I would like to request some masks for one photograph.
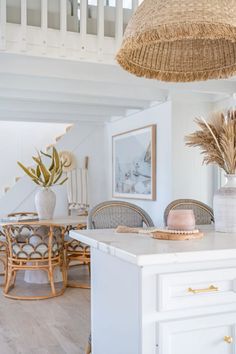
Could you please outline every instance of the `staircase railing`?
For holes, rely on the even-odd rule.
[[[37,2],[33,0],[20,0],[20,7],[18,1],[10,0],[0,0],[0,50],[10,52],[23,52],[33,55],[43,55],[51,57],[67,57],[73,59],[82,59],[108,61],[112,60],[116,51],[122,40],[124,30],[130,17],[142,0],[42,0]]]

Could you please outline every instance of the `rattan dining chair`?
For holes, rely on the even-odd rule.
[[[6,281],[6,258],[7,247],[6,238],[4,233],[3,230],[0,230],[0,261],[2,265],[2,271],[0,272],[0,276],[3,276],[3,281],[0,286],[4,286]]]
[[[88,219],[88,229],[100,229],[115,228],[120,225],[132,227],[142,227],[145,225],[149,227],[154,226],[153,222],[149,215],[141,208],[133,204],[128,202],[118,201],[107,201],[97,205],[89,212]]]
[[[172,201],[166,208],[164,212],[164,222],[166,226],[167,224],[167,220],[170,210],[177,209],[192,209],[194,213],[196,222],[196,225],[205,225],[210,224],[214,222],[214,218],[213,209],[207,205],[197,200],[191,199],[179,199]]]
[[[4,235],[3,229],[0,229],[0,261],[2,264],[3,270],[4,271],[0,272],[0,276],[3,276],[4,278],[3,283],[0,285],[3,286],[5,285],[6,277],[6,270],[5,272],[6,266],[6,249],[7,247],[5,233]],[[33,218],[37,217],[38,214],[35,212],[14,212],[7,215],[8,218],[12,218],[16,217],[20,219],[19,220],[22,218]]]
[[[62,295],[65,290],[67,283],[67,272],[64,245],[64,227],[47,224],[36,225],[28,223],[19,223],[9,224],[3,227],[4,233],[6,235],[7,249],[6,280],[4,291],[4,296],[15,299],[36,300],[45,299],[57,296]],[[11,289],[15,285],[16,275],[19,270],[41,270],[47,272],[51,290],[49,294],[30,296],[24,296],[16,294],[12,294]],[[60,289],[56,290],[54,282],[54,271],[56,267],[60,267],[62,274],[63,283]],[[24,239],[24,242],[21,241],[23,235]]]
[[[115,228],[120,225],[131,227],[144,227],[142,226],[152,227],[154,226],[153,222],[150,216],[141,208],[133,204],[128,202],[118,201],[107,201],[97,205],[89,212],[88,219],[88,229],[110,229]],[[90,334],[86,350],[86,354],[91,354],[91,334]]]
[[[66,229],[65,245],[67,262],[67,268],[68,270],[74,266],[87,265],[89,274],[90,276],[90,247],[76,240],[69,237],[69,231],[74,230],[82,230],[87,228],[87,224],[79,224],[75,227],[71,227]],[[90,285],[85,283],[81,283],[80,281],[68,281],[67,287],[68,286],[69,287],[86,289],[90,289]]]

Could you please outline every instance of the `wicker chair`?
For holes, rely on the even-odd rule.
[[[4,286],[6,281],[6,257],[7,247],[6,238],[4,233],[3,230],[0,230],[0,262],[1,262],[3,267],[3,271],[0,274],[0,276],[3,276],[4,278],[3,283],[2,281],[1,286]]]
[[[4,276],[4,280],[2,285],[1,283],[1,286],[5,284],[6,278],[6,270],[5,272],[6,264],[6,249],[7,247],[5,234],[4,234],[3,230],[0,230],[0,262],[2,263],[3,267],[3,272],[0,273],[0,276]],[[11,218],[14,217],[18,217],[19,219],[23,218],[27,218],[36,217],[38,214],[34,212],[15,212],[7,215],[7,217]]]
[[[120,225],[124,225],[130,227],[143,227],[144,225],[148,227],[153,227],[154,225],[152,220],[148,214],[141,208],[133,204],[127,202],[119,201],[107,201],[97,205],[89,212],[88,219],[88,229],[104,229],[115,228]],[[86,354],[91,354],[91,334],[90,334],[86,350]]]
[[[64,227],[47,224],[35,225],[28,223],[16,223],[2,227],[6,236],[7,246],[6,284],[4,290],[4,296],[15,299],[20,299],[37,300],[50,298],[63,294],[67,284],[67,273],[64,246]],[[10,290],[15,284],[16,275],[19,270],[42,270],[47,272],[51,288],[51,292],[49,294],[41,296],[24,296],[11,294]],[[53,274],[56,267],[60,267],[63,279],[63,285],[61,289],[57,291],[54,283]],[[24,236],[25,242],[17,241]]]
[[[153,222],[148,214],[144,210],[137,206],[133,204],[127,202],[119,201],[107,201],[99,204],[91,210],[88,216],[88,229],[100,229],[115,228],[119,225],[123,225],[131,227],[143,227],[143,225],[150,226],[148,227],[154,226]]]
[[[65,244],[67,260],[67,265],[68,271],[70,267],[72,267],[82,265],[87,265],[88,267],[89,275],[90,273],[90,247],[76,240],[69,237],[69,231],[74,229],[77,230],[82,230],[87,228],[87,224],[79,224],[75,227],[70,227],[66,229],[66,240]],[[71,287],[76,288],[90,289],[90,285],[88,284],[83,283],[75,281],[68,281],[67,287]]]
[[[191,199],[177,199],[179,200],[175,200],[169,204],[166,208],[164,212],[164,222],[166,226],[167,224],[167,220],[170,210],[175,209],[192,209],[194,213],[196,221],[196,225],[205,225],[210,224],[214,222],[214,217],[212,208],[211,208],[207,205],[199,201]]]

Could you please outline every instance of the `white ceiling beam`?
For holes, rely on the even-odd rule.
[[[2,53],[0,57],[0,73],[3,74],[10,73],[16,75],[21,75],[45,78],[50,78],[86,82],[114,84],[121,85],[130,85],[137,88],[141,88],[145,87],[149,89],[162,90],[181,90],[197,92],[205,92],[210,94],[219,93],[230,93],[236,91],[236,85],[235,78],[228,80],[210,80],[205,82],[185,83],[168,83],[137,77],[128,73],[117,65],[97,63],[93,63],[61,59],[57,60],[50,58],[23,56],[16,54]]]
[[[122,107],[102,106],[78,104],[74,103],[52,102],[46,102],[42,104],[42,102],[35,101],[28,101],[13,99],[6,99],[0,98],[0,111],[19,112],[28,112],[45,113],[51,113],[69,115],[87,115],[110,116],[125,115],[126,109]]]
[[[146,85],[155,85],[156,80],[150,80],[137,77],[126,72],[119,65],[90,62],[68,60],[64,59],[56,60],[52,58],[29,56],[23,56],[18,54],[4,53],[0,57],[0,73],[10,73],[18,75],[26,75],[40,77],[58,78],[65,79],[100,82],[109,82],[127,84],[128,82],[141,86]]]
[[[114,83],[107,84],[103,82],[81,81],[56,78],[52,79],[41,77],[26,76],[2,73],[0,76],[0,88],[13,89],[18,89],[38,91],[54,92],[55,91],[63,93],[91,96],[98,96],[110,98],[143,100],[154,101],[164,101],[169,93],[165,90],[160,90],[147,86],[142,86],[132,85],[127,82],[126,84]]]
[[[29,122],[27,121],[34,122],[43,122],[66,123],[74,123],[82,121],[83,122],[105,122],[110,120],[110,116],[85,115],[81,114],[68,114],[68,115],[57,113],[48,113],[46,112],[42,114],[43,113],[31,112],[28,111],[24,112],[15,112],[0,110],[0,120],[3,121],[16,121]]]
[[[144,109],[150,107],[150,102],[147,100],[143,100],[120,98],[113,98],[99,97],[99,95],[95,96],[73,94],[73,93],[58,92],[56,91],[52,92],[48,91],[37,91],[21,89],[0,88],[0,98],[7,98],[11,99],[32,101],[47,102],[59,102],[70,103],[100,105],[113,106],[117,107],[121,107],[129,109],[131,108],[136,109]]]

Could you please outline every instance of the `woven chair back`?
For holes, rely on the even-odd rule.
[[[123,225],[131,227],[142,227],[145,225],[149,227],[154,226],[153,222],[149,215],[141,208],[133,204],[127,202],[117,201],[108,201],[99,204],[91,210],[88,216],[88,229],[104,229],[115,228],[120,225]]]
[[[50,225],[38,225],[20,224],[15,224],[4,226],[4,233],[5,233],[8,246],[9,257],[15,259],[36,260],[40,260],[58,257],[63,250],[64,240],[64,228],[60,226]]]

